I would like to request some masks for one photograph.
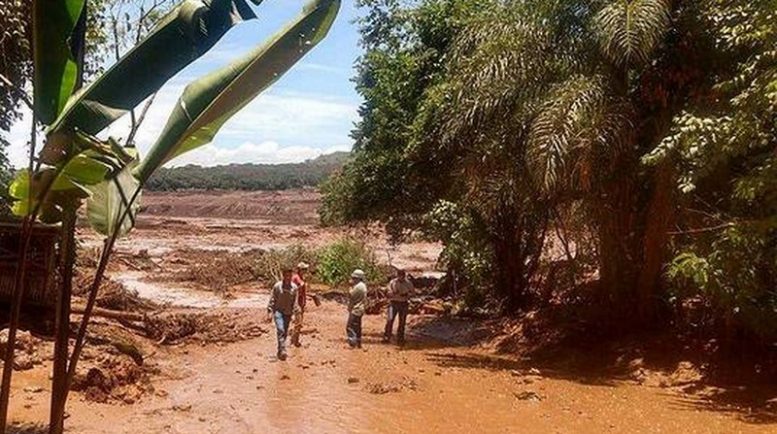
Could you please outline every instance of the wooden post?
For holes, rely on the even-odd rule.
[[[32,218],[27,218],[24,222],[20,235],[20,246],[15,279],[15,283],[9,323],[9,330],[2,376],[2,387],[0,387],[0,434],[5,434],[7,422],[7,415],[10,397],[10,388],[14,361],[16,334],[18,327],[21,308],[24,297],[26,270],[30,238],[30,234],[32,230]]]
[[[64,416],[67,393],[67,384],[66,379],[67,375],[69,347],[71,303],[73,273],[76,255],[75,235],[76,215],[76,208],[66,209],[62,225],[62,232],[60,248],[60,260],[59,265],[61,282],[56,308],[56,323],[51,403],[49,434],[62,434],[64,427]]]

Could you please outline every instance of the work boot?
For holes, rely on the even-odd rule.
[[[277,356],[280,361],[285,361],[287,358],[287,354],[284,352],[279,352]]]

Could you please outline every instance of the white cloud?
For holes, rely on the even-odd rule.
[[[354,73],[352,69],[348,69],[324,64],[320,63],[308,62],[304,62],[297,65],[297,69],[306,70],[321,72],[342,76],[349,77]]]
[[[224,125],[217,135],[213,143],[180,157],[168,164],[172,166],[195,164],[208,166],[235,163],[275,163],[298,162],[338,150],[349,150],[351,141],[347,134],[358,117],[356,105],[326,96],[297,93],[267,93],[259,96]],[[162,130],[183,89],[184,85],[168,85],[157,95],[135,139],[142,155],[146,154]],[[29,137],[29,112],[25,111],[23,119],[13,126],[9,135],[9,160],[17,167],[25,167],[27,158],[26,144]],[[123,139],[129,131],[130,117],[125,116],[99,135],[103,138],[110,136]]]

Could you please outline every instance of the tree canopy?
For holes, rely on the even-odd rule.
[[[409,3],[386,0],[361,1],[365,11],[361,24],[364,52],[358,64],[357,88],[364,98],[353,154],[341,173],[326,185],[323,218],[330,223],[382,220],[397,235],[417,230],[444,243],[443,262],[472,288],[500,301],[510,310],[526,308],[543,296],[537,284],[548,281],[547,263],[560,258],[572,262],[573,281],[597,279],[596,300],[617,316],[647,324],[691,297],[703,297],[708,308],[730,328],[777,337],[777,296],[772,289],[777,263],[775,152],[777,148],[775,117],[775,0],[739,3],[725,0],[535,1],[421,0]]]
[[[316,187],[341,167],[348,154],[340,152],[326,155],[300,163],[272,164],[235,164],[211,167],[205,167],[190,165],[174,168],[163,168],[154,173],[146,185],[148,190],[157,191],[170,191],[194,189],[211,190],[245,190],[249,191],[266,190],[281,190],[306,187]]]

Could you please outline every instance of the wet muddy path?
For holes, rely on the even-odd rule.
[[[249,341],[219,346],[173,348],[158,357],[163,375],[157,382],[157,393],[132,406],[101,405],[75,401],[71,406],[69,433],[262,433],[266,432],[311,433],[483,432],[488,433],[551,432],[697,432],[701,433],[772,432],[773,426],[746,423],[733,414],[703,410],[703,404],[665,390],[623,382],[596,382],[545,374],[524,363],[490,355],[480,350],[414,334],[405,349],[379,343],[380,317],[366,317],[366,342],[364,350],[348,350],[343,339],[343,307],[330,302],[311,310],[302,348],[291,348],[289,360],[281,362],[274,357],[275,338],[273,332]]]

